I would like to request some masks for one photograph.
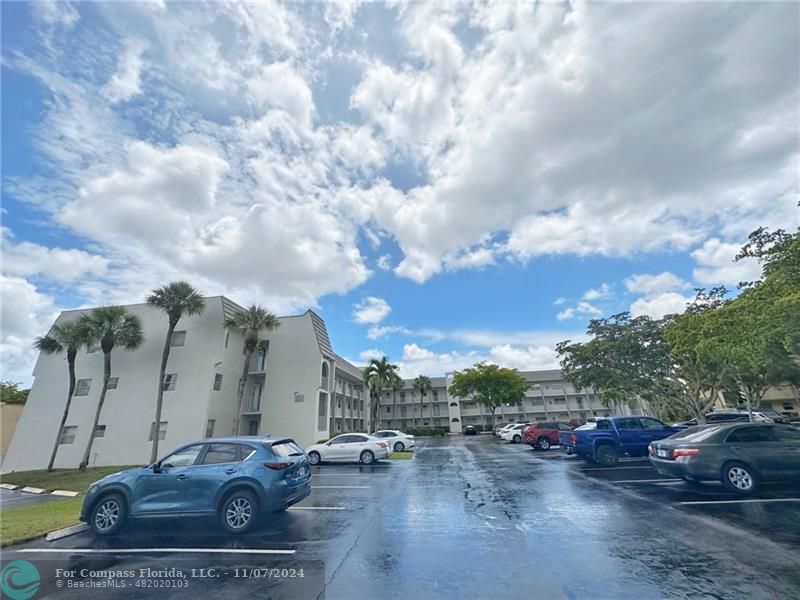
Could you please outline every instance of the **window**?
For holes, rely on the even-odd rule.
[[[161,442],[165,439],[167,430],[167,426],[168,422],[160,422],[158,429],[158,438]],[[156,423],[152,421],[151,425],[148,441],[153,441],[154,437],[154,433],[156,429]]]
[[[649,418],[640,418],[639,420],[642,425],[643,429],[656,430],[660,430],[664,428],[663,424],[655,419]]]
[[[186,333],[185,329],[180,331],[174,331],[171,338],[171,344],[170,342],[171,347],[185,346]]]
[[[612,430],[612,426],[610,421],[604,420],[600,420],[596,422],[596,429],[599,430]]]
[[[106,425],[98,425],[95,429],[94,437],[97,438],[101,438],[105,436],[106,429]]]
[[[295,392],[294,395],[294,402],[296,403],[300,403],[304,402],[304,394],[301,392]]]
[[[618,428],[626,430],[635,430],[644,429],[639,419],[635,418],[627,418],[618,420]]]
[[[217,373],[214,378],[213,389],[215,391],[219,391],[221,390],[223,378],[223,374]]]
[[[731,443],[746,443],[770,441],[764,428],[756,426],[738,427],[727,436],[726,442]]]
[[[455,423],[459,422],[459,419],[454,417],[454,418],[451,419],[451,422]]]
[[[240,461],[239,449],[237,444],[210,444],[202,463],[205,465],[216,464],[232,463]]]
[[[255,420],[251,420],[248,424],[248,435],[253,436],[254,436],[258,435],[258,431],[259,421]]]
[[[406,394],[404,393],[406,392],[400,392],[400,401],[403,402],[405,401]]]
[[[62,431],[61,438],[60,436],[59,444],[64,445],[73,444],[77,430],[77,426],[65,426]]]
[[[360,402],[360,410],[363,411],[364,409],[364,402],[362,399]]]
[[[215,425],[215,421],[216,420],[212,419],[207,421],[207,425],[204,438],[208,438],[213,437],[214,429]]]
[[[452,407],[456,407],[459,405],[455,402],[451,402],[449,406]]]
[[[87,396],[90,390],[92,379],[79,379],[76,383],[74,394],[76,396]]]
[[[432,394],[432,398],[434,402],[438,401],[438,391],[436,391],[434,390]]]
[[[119,378],[117,377],[110,377],[108,383],[107,390],[113,390],[117,389],[118,385]]]
[[[303,450],[292,440],[286,440],[273,444],[269,449],[277,456],[287,457],[290,456],[299,456],[303,454]]]
[[[327,383],[328,373],[329,372],[327,362],[323,362],[321,368],[321,378],[323,386],[323,387],[327,387]]]
[[[163,391],[174,391],[176,387],[177,378],[177,374],[171,373],[173,374],[165,374],[163,384]]]
[[[389,406],[388,406],[386,408],[385,406],[385,411],[388,415],[391,411],[391,407]]]
[[[407,407],[405,406],[401,406],[400,409],[400,417],[403,418],[407,416]]]
[[[178,451],[162,460],[161,463],[162,468],[183,467],[194,465],[203,447],[201,444],[197,444]]]
[[[792,442],[796,443],[800,442],[800,429],[792,427],[784,427],[778,426],[770,428],[773,440],[783,442]]]

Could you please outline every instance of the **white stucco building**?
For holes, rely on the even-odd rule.
[[[206,298],[206,308],[201,315],[182,318],[176,330],[168,362],[161,422],[157,428],[154,421],[160,359],[167,328],[166,313],[143,303],[125,307],[141,319],[145,343],[133,352],[116,349],[112,352],[112,378],[97,429],[89,465],[143,464],[149,461],[152,435],[159,432],[161,456],[182,444],[205,437],[231,435],[237,403],[237,389],[243,361],[243,339],[238,333],[224,329],[225,317],[242,308],[224,296]],[[239,434],[271,434],[291,437],[304,446],[342,431],[367,429],[369,412],[359,369],[333,352],[324,321],[310,310],[298,316],[281,317],[279,328],[264,334],[263,346],[250,363],[241,417]],[[40,355],[37,361],[31,391],[3,464],[3,471],[46,468],[67,395],[68,377],[65,355]],[[76,363],[77,386],[56,461],[56,467],[77,467],[87,442],[102,385],[103,353],[98,350],[79,352]],[[86,310],[64,311],[55,322],[62,323],[78,318]]]

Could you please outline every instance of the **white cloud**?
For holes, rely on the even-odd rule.
[[[412,332],[407,328],[403,326],[382,326],[374,325],[369,328],[367,332],[367,337],[372,340],[379,339],[388,335],[396,333],[400,333],[406,335],[412,334]]]
[[[58,25],[66,28],[70,28],[80,19],[80,15],[78,11],[71,2],[63,0],[41,0],[30,4],[35,16],[47,25]]]
[[[600,316],[604,313],[600,309],[590,303],[585,301],[581,301],[574,307],[569,307],[558,313],[556,317],[559,321],[567,320],[582,316]]]
[[[381,359],[386,354],[381,350],[372,348],[362,351],[359,355],[360,361],[367,362],[372,359]]]
[[[687,304],[691,302],[693,298],[684,296],[675,292],[665,292],[638,299],[631,304],[630,311],[633,317],[645,315],[658,319],[668,314],[681,313],[685,311]]]
[[[383,299],[378,297],[370,296],[353,306],[353,315],[355,322],[365,324],[376,324],[382,321],[391,311],[390,305]]]
[[[588,301],[592,301],[609,297],[611,294],[611,287],[608,283],[603,283],[597,288],[593,288],[588,290],[583,294],[582,299]]]
[[[329,2],[325,3],[324,17],[334,35],[342,30],[353,28],[354,23],[354,19],[362,4],[361,0],[347,0],[349,1]]]
[[[140,77],[143,64],[142,55],[148,45],[142,39],[128,39],[125,44],[125,50],[119,61],[116,71],[106,85],[102,88],[101,93],[113,104],[128,100],[140,93],[141,89]]]
[[[627,278],[624,283],[627,290],[633,293],[649,295],[664,292],[677,291],[689,287],[688,283],[673,273],[666,271],[656,275],[648,274],[635,274]]]
[[[7,274],[23,277],[40,276],[60,282],[70,282],[86,276],[101,276],[107,273],[110,261],[104,257],[76,249],[49,248],[38,244],[27,242],[16,244],[9,238],[8,229],[3,228],[2,251],[3,255],[2,266],[2,271]]]
[[[385,254],[379,257],[376,262],[376,266],[380,269],[386,271],[391,270],[391,255]]]
[[[700,284],[709,285],[717,285],[722,284],[730,286],[734,286],[742,282],[755,281],[761,277],[761,267],[755,259],[745,259],[735,263],[734,258],[741,248],[742,244],[726,243],[716,238],[712,238],[704,243],[702,247],[692,252],[692,256],[698,265],[693,272],[694,279]]]

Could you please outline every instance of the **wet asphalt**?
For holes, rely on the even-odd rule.
[[[413,461],[384,461],[375,466],[327,465],[313,468],[313,494],[293,510],[270,516],[254,533],[234,538],[222,534],[212,521],[139,520],[118,537],[99,539],[87,532],[50,543],[38,541],[4,550],[2,563],[21,558],[36,565],[43,577],[37,598],[185,598],[199,594],[214,598],[322,598],[337,599],[436,598],[616,599],[703,598],[800,598],[800,484],[766,486],[751,502],[739,502],[719,485],[707,484],[697,488],[659,476],[643,459],[625,459],[613,469],[599,469],[555,450],[541,452],[484,436],[421,440]],[[154,576],[139,573],[145,568],[181,570]],[[75,576],[61,577],[57,588],[56,568],[76,571]],[[94,577],[80,574],[82,568],[105,573]]]

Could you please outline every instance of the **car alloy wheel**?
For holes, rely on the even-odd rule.
[[[360,462],[363,464],[368,465],[373,463],[375,459],[374,455],[370,450],[366,450],[361,453],[360,458]]]
[[[235,497],[227,506],[225,519],[230,529],[239,530],[247,526],[253,515],[253,506],[247,498],[243,497]]]
[[[100,502],[94,512],[94,524],[96,531],[103,533],[109,532],[116,527],[121,515],[121,507],[118,501],[113,496]]]
[[[544,450],[545,451],[550,449],[550,442],[548,438],[544,437],[540,437],[538,440],[537,445],[540,450]]]
[[[514,435],[513,439],[513,443],[520,443],[521,439],[522,438],[518,435]]]
[[[747,469],[740,465],[735,465],[728,468],[726,475],[730,486],[740,493],[748,493],[752,491],[755,483],[754,478],[750,472]]]
[[[402,452],[404,449],[404,444],[401,442],[399,441],[394,444],[394,451],[398,452]]]
[[[314,451],[313,451],[308,454],[309,463],[312,465],[316,465],[320,463],[321,458],[318,452]]]
[[[605,445],[598,448],[596,456],[597,456],[597,462],[605,466],[615,466],[618,462],[619,456],[615,448]]]

